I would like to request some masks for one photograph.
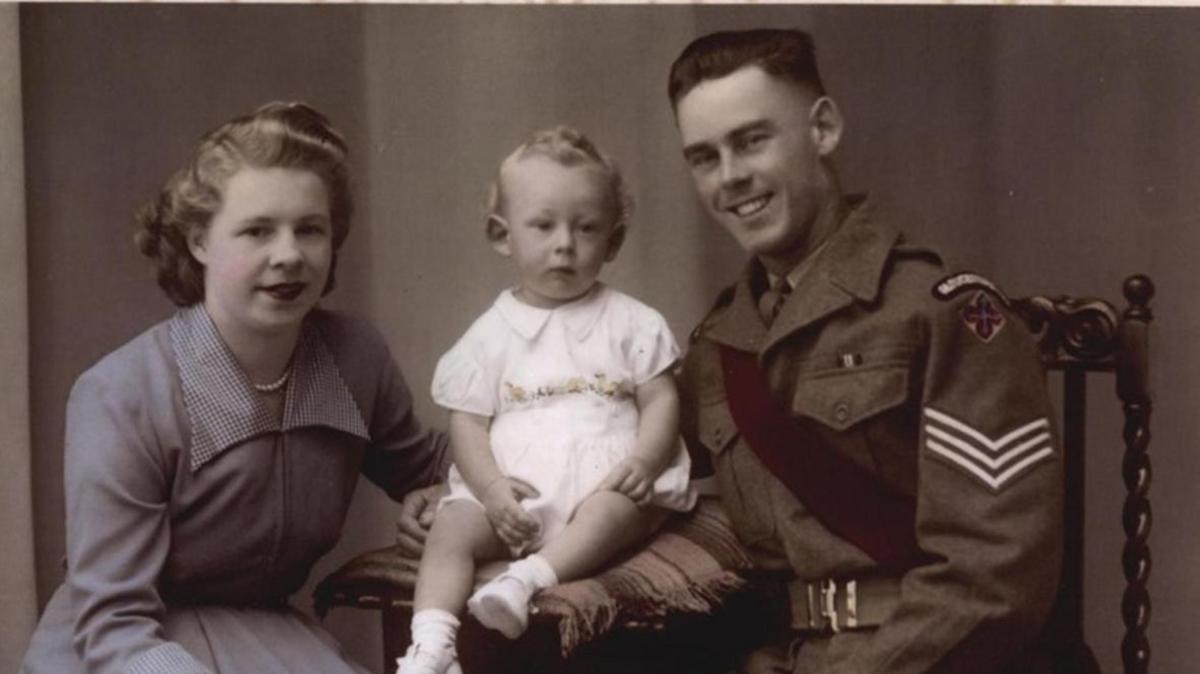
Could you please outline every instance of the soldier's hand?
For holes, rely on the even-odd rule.
[[[781,645],[767,645],[749,653],[739,667],[738,674],[792,674],[792,659],[790,655],[790,647],[785,648]]]

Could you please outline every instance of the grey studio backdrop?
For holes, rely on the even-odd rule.
[[[1200,317],[1188,298],[1200,243],[1200,11],[1190,9],[723,6],[152,6],[22,5],[19,11],[29,310],[29,406],[35,565],[39,607],[60,581],[63,549],[62,448],[63,407],[70,385],[82,369],[172,311],[131,244],[131,213],[182,160],[203,130],[270,99],[306,100],[326,112],[345,131],[353,151],[359,209],[329,305],[366,315],[382,329],[418,398],[418,413],[431,424],[445,423],[426,395],[435,360],[512,277],[481,236],[480,201],[496,162],[534,128],[565,121],[584,129],[620,160],[638,201],[632,232],[606,280],[662,309],[682,342],[721,286],[736,276],[742,257],[732,242],[699,214],[682,161],[665,92],[668,64],[693,36],[720,28],[799,25],[815,32],[826,82],[849,120],[838,160],[846,188],[870,191],[884,213],[919,240],[933,243],[1017,295],[1039,292],[1102,293],[1115,301],[1127,273],[1149,271],[1158,285],[1153,328],[1154,392],[1153,671],[1191,672],[1200,654],[1193,632],[1200,621],[1197,456],[1192,447],[1200,417],[1189,412],[1200,383],[1200,360],[1192,343]],[[1089,397],[1087,634],[1109,672],[1120,667],[1120,414],[1107,379]],[[365,483],[355,500],[342,542],[314,571],[314,581],[358,551],[390,542],[396,507]],[[379,667],[376,616],[340,608],[326,622],[362,663]],[[28,549],[29,517],[0,512],[5,531]],[[9,636],[0,666],[15,667],[25,635]],[[27,625],[9,614],[38,608],[6,603],[6,625]],[[0,482],[26,478],[7,470]]]

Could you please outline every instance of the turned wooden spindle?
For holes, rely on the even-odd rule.
[[[1125,674],[1147,674],[1151,647],[1146,633],[1150,617],[1151,604],[1147,588],[1151,565],[1148,537],[1152,526],[1152,515],[1148,495],[1151,479],[1151,466],[1148,452],[1150,437],[1149,424],[1152,404],[1148,387],[1148,325],[1152,318],[1149,303],[1155,293],[1153,283],[1145,275],[1136,275],[1126,279],[1123,290],[1129,305],[1123,314],[1120,328],[1116,383],[1118,395],[1123,405],[1125,416],[1123,435],[1126,445],[1122,465],[1123,478],[1127,490],[1122,519],[1126,539],[1122,557],[1126,586],[1122,599],[1122,613],[1125,629],[1121,650]]]

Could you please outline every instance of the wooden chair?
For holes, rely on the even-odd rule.
[[[1152,521],[1148,496],[1151,473],[1149,454],[1151,399],[1148,387],[1149,373],[1148,326],[1152,316],[1149,305],[1155,291],[1152,281],[1144,275],[1127,277],[1123,289],[1128,306],[1119,315],[1110,303],[1096,299],[1034,297],[1015,301],[1016,307],[1038,339],[1044,368],[1063,373],[1062,436],[1065,465],[1064,529],[1066,538],[1059,595],[1046,632],[1058,655],[1059,673],[1096,672],[1100,669],[1083,641],[1083,535],[1085,504],[1085,450],[1086,374],[1115,371],[1116,393],[1123,406],[1125,451],[1122,472],[1127,491],[1122,518],[1126,540],[1122,560],[1126,584],[1121,607],[1125,630],[1121,651],[1125,674],[1146,674],[1151,650],[1146,633],[1150,614],[1150,601],[1146,586],[1151,566],[1148,539]]]
[[[1059,674],[1093,674],[1101,670],[1083,638],[1083,552],[1086,383],[1088,373],[1115,373],[1117,395],[1123,405],[1125,450],[1122,471],[1127,491],[1122,518],[1126,540],[1122,560],[1126,584],[1121,607],[1125,630],[1121,651],[1125,674],[1146,674],[1151,650],[1146,633],[1151,607],[1146,585],[1151,567],[1148,539],[1152,520],[1148,496],[1151,472],[1148,450],[1150,414],[1148,332],[1154,286],[1148,277],[1139,275],[1126,279],[1123,290],[1128,306],[1120,313],[1108,302],[1101,299],[1040,296],[1015,300],[1013,305],[1035,334],[1046,371],[1062,373],[1062,437],[1065,462],[1065,545],[1061,582],[1055,607],[1044,634],[1043,645],[1054,653]],[[460,635],[460,654],[465,671],[563,673],[622,672],[678,672],[692,674],[729,671],[730,654],[749,644],[788,608],[782,596],[767,584],[751,583],[731,594],[710,615],[676,614],[625,622],[598,639],[563,655],[555,619],[535,615],[528,633],[513,643],[467,619]],[[381,610],[384,644],[384,672],[393,672],[395,659],[408,647],[415,566],[389,549],[366,552],[326,578],[315,592],[318,614],[336,605]]]

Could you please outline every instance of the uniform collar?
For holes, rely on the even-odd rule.
[[[304,321],[293,358],[292,373],[286,389],[286,402],[281,425],[273,416],[224,342],[203,306],[198,304],[178,312],[171,324],[171,341],[180,372],[184,405],[191,423],[190,468],[195,471],[228,448],[258,435],[310,426],[324,426],[369,440],[369,433],[362,415],[338,369],[331,352],[316,326],[309,319]]]
[[[586,294],[575,300],[551,309],[531,306],[518,300],[511,289],[503,291],[495,302],[496,309],[507,324],[526,340],[534,340],[553,314],[559,316],[572,336],[579,341],[584,340],[590,333],[597,321],[604,305],[609,297],[610,291],[604,284],[598,282]]]
[[[769,271],[766,271],[766,276],[769,287],[773,288],[782,280],[786,280],[789,292],[797,287],[799,280],[805,269],[805,265],[801,264],[792,269],[785,277],[781,277]],[[820,254],[817,250],[814,255]]]
[[[757,306],[754,288],[766,281],[760,281],[763,271],[757,260],[751,260],[735,285],[727,307],[705,330],[706,335],[713,340],[742,351],[757,352],[767,333],[767,328],[763,324]]]
[[[890,254],[900,235],[897,230],[872,218],[872,205],[862,195],[852,195],[846,201],[848,211],[843,223],[828,241],[827,249],[815,262],[813,272],[806,276],[810,283],[820,283],[826,281],[837,286],[858,300],[864,302],[873,302],[878,295],[885,266]]]
[[[801,273],[790,297],[769,329],[763,325],[758,313],[754,289],[765,282],[765,270],[756,259],[750,261],[736,285],[727,308],[707,330],[707,334],[715,340],[741,350],[764,352],[783,338],[857,301],[867,303],[874,301],[878,295],[884,268],[899,235],[898,231],[871,218],[871,205],[862,196],[851,196],[846,199],[847,214],[810,266]]]

